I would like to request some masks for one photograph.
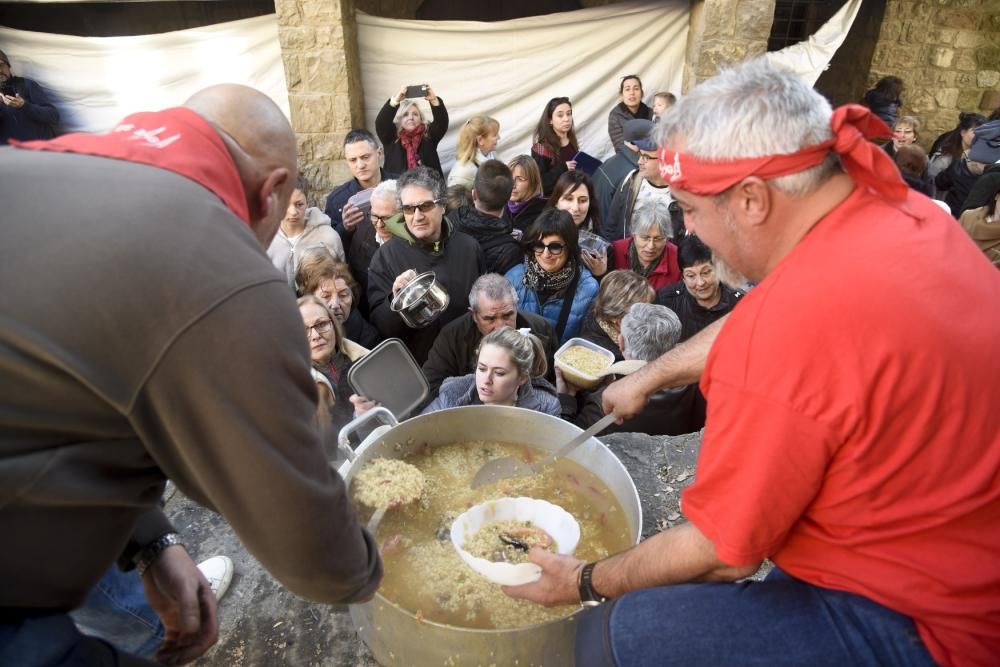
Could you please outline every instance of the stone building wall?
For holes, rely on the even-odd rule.
[[[960,111],[974,111],[988,115],[1000,105],[1000,0],[888,0],[880,34],[875,49],[868,78],[869,87],[885,75],[897,75],[905,81],[903,113],[917,116],[922,124],[919,142],[927,149],[939,134],[955,127]]]
[[[684,93],[699,83],[715,75],[723,65],[737,62],[762,54],[766,51],[774,15],[775,0],[693,0],[682,87]]]

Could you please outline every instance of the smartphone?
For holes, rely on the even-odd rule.
[[[411,85],[406,88],[406,98],[417,99],[424,98],[426,94],[427,85],[421,84],[419,85]]]

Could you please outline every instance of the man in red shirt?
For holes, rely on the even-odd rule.
[[[690,229],[730,265],[758,283],[722,325],[693,338],[687,355],[664,358],[605,391],[604,409],[626,418],[639,411],[651,393],[670,381],[678,361],[690,372],[718,329],[701,381],[709,408],[695,482],[682,497],[689,523],[657,534],[634,548],[592,565],[546,553],[532,553],[545,572],[539,582],[507,592],[545,603],[609,600],[579,621],[577,657],[579,665],[748,664],[989,665],[1000,655],[1000,422],[992,402],[1000,360],[989,352],[1000,337],[1000,276],[934,202],[907,189],[894,166],[865,138],[888,129],[860,106],[832,110],[823,98],[799,81],[758,61],[737,67],[697,87],[661,120],[661,164]],[[765,581],[726,584],[754,573],[766,557],[777,565]]]

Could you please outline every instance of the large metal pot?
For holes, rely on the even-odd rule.
[[[423,328],[432,322],[446,310],[450,301],[450,297],[442,284],[436,280],[434,272],[426,272],[417,276],[403,287],[396,295],[390,303],[390,309],[399,314],[407,325],[412,328]]]
[[[350,605],[350,614],[360,635],[381,665],[542,665],[549,667],[574,664],[575,613],[563,619],[521,628],[501,630],[468,629],[422,620],[377,593],[372,602]],[[339,469],[349,488],[355,472],[373,457],[402,458],[427,444],[432,447],[464,441],[487,439],[528,444],[542,450],[555,451],[582,429],[555,417],[519,408],[492,406],[469,406],[450,409],[416,417],[397,425],[387,410],[370,413],[350,424],[342,431],[340,441],[349,459]],[[638,542],[642,523],[641,506],[636,488],[624,466],[608,448],[594,437],[571,453],[570,457],[600,478],[614,494],[623,507],[633,539]],[[347,435],[363,423],[377,417],[389,423],[391,428],[377,430],[353,452],[347,445]]]

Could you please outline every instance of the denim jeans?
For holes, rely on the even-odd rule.
[[[0,621],[0,665],[22,667],[79,667],[83,665],[90,667],[153,667],[157,664],[144,659],[122,653],[112,645],[102,640],[81,634],[67,613],[55,614],[12,621],[8,620]]]
[[[668,665],[724,667],[728,665],[795,666],[893,665],[919,667],[935,665],[911,619],[863,597],[849,593],[825,589],[797,580],[775,568],[763,582],[684,584],[636,591],[586,612],[578,623],[576,646],[577,666],[662,667]]]
[[[101,638],[123,651],[147,658],[153,658],[163,640],[165,628],[147,600],[141,579],[135,570],[124,572],[113,564],[88,596],[81,607],[71,612],[72,618],[84,634]]]

